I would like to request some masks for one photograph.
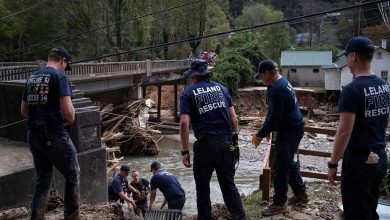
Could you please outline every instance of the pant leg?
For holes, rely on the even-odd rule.
[[[31,152],[33,156],[33,160],[36,173],[36,182],[34,194],[32,199],[31,208],[31,220],[39,220],[44,219],[44,216],[52,179],[53,173],[53,165],[50,160],[46,157],[42,151],[42,149],[46,143],[42,139],[39,133],[32,132],[28,131],[28,143]]]
[[[224,159],[219,162],[216,166],[216,172],[218,180],[223,196],[225,204],[226,205],[234,220],[245,220],[246,218],[245,212],[242,203],[239,192],[236,186],[234,181],[234,177],[235,173],[234,164],[236,153],[228,151],[229,142],[225,143],[221,143],[222,147],[220,151],[220,155],[222,155]]]
[[[379,217],[376,211],[379,195],[379,185],[384,175],[381,174],[383,168],[381,158],[380,163],[374,164],[365,164],[368,155],[355,155],[345,154],[343,160],[341,189],[345,220],[361,219],[362,220],[377,220]]]
[[[186,200],[185,196],[182,197],[173,199],[169,201],[168,202],[168,208],[171,209],[175,209],[182,210],[184,206]]]
[[[207,220],[212,220],[211,213],[210,188],[210,181],[214,168],[212,163],[213,159],[212,156],[206,146],[205,146],[203,142],[201,147],[200,144],[197,140],[193,146],[194,153],[193,168],[194,176],[196,187],[197,203],[198,215],[198,219]]]
[[[296,153],[304,133],[303,126],[298,128],[290,135],[289,136],[288,147],[290,148],[289,153],[289,184],[294,194],[294,195],[298,195],[302,194],[306,192],[306,187],[303,181],[302,177],[300,173],[300,168],[298,164],[294,161],[294,156]]]
[[[275,193],[273,199],[273,203],[276,205],[283,205],[287,201],[287,197],[288,185],[292,187],[294,194],[299,194],[305,192],[305,186],[303,182],[298,164],[294,160],[294,156],[296,152],[303,134],[303,127],[299,127],[286,131],[278,131],[276,145],[276,152],[274,168],[274,179],[273,184]]]
[[[65,178],[64,219],[79,219],[79,202],[80,204],[79,186],[80,170],[77,157],[77,153],[75,148],[68,134],[64,133],[60,136],[56,136],[52,137],[52,144],[47,152],[48,156],[51,158],[54,165],[61,173]]]

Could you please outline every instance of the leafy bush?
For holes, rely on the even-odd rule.
[[[222,54],[213,71],[213,79],[228,87],[231,94],[235,94],[238,88],[243,86],[250,85],[252,77],[254,73],[254,69],[250,61],[242,56],[236,51],[232,50],[233,51],[228,51]]]
[[[223,70],[213,71],[213,76],[212,74],[213,79],[217,81],[228,88],[231,95],[235,95],[239,87],[240,78],[241,78],[239,74],[233,70],[231,69],[225,69]]]

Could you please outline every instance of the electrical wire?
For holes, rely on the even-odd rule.
[[[202,36],[181,40],[176,41],[163,44],[155,45],[136,49],[112,54],[109,55],[99,56],[83,60],[75,62],[72,64],[96,60],[112,56],[116,56],[139,51],[145,50],[149,50],[155,48],[161,48],[176,44],[180,44],[182,43],[200,40],[214,37],[219,36],[227,35],[232,33],[245,31],[248,30],[255,29],[268,26],[273,26],[275,25],[292,21],[295,21],[324,14],[337,12],[356,8],[369,5],[380,3],[386,0],[378,0],[376,1],[368,2],[357,5],[344,7],[312,14],[300,16],[292,18],[261,24],[235,29],[228,31],[221,32],[213,34]]]
[[[16,12],[8,15],[1,18],[0,17],[0,21],[2,21],[14,16],[24,13],[37,7],[42,5],[47,2],[48,2],[48,0],[44,0],[40,2],[33,5],[29,7]]]
[[[109,27],[120,24],[140,19],[146,17],[154,15],[183,7],[194,4],[200,2],[200,0],[196,0],[196,1],[175,6],[158,11],[157,11],[143,15],[131,18],[131,19],[121,21],[103,26],[93,28],[87,31],[80,32],[62,37],[58,38],[45,42],[38,43],[33,45],[22,48],[15,50],[14,50],[0,54],[0,56],[5,56],[5,55],[14,53],[18,52],[22,52],[28,49],[30,49],[39,46],[44,45],[55,42],[57,41],[66,39],[85,34]]]
[[[255,25],[250,26],[222,32],[217,33],[208,35],[191,38],[175,41],[167,43],[149,46],[112,54],[94,57],[70,63],[70,64],[74,64],[86,62],[105,58],[115,56],[131,53],[147,50],[162,48],[173,45],[178,44],[205,39],[217,37],[234,33],[239,32],[244,32],[250,30],[269,26],[273,26],[293,21],[297,21],[308,18],[330,13],[338,12],[356,8],[363,6],[380,3],[386,0],[378,0],[376,1],[368,2],[357,5],[339,8],[311,14],[296,17],[272,22]],[[23,73],[30,72],[32,71],[25,71],[27,72],[16,73],[0,76],[1,77],[20,74]]]
[[[195,8],[197,8],[201,6],[199,5],[192,8],[188,9],[175,14],[171,13],[171,14],[162,18],[157,19],[157,18],[150,21],[147,21],[146,24],[151,23],[157,22],[162,20],[166,20],[167,18],[177,16],[179,14],[185,14],[190,11],[191,11]],[[49,46],[43,47],[45,48],[40,48],[37,50],[30,51],[23,54],[24,55],[32,54],[35,53],[43,51],[51,48],[55,46],[51,44],[50,43],[52,42],[48,42],[49,43],[43,45],[46,45],[50,44]],[[210,4],[217,1],[218,0],[212,0],[208,2],[206,2],[206,4]],[[16,56],[12,56],[10,57],[14,57]],[[125,36],[126,35],[122,36],[125,37]],[[16,57],[18,57],[17,55]]]

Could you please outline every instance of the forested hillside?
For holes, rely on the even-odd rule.
[[[69,48],[76,61],[94,57],[192,38],[205,36],[238,28],[291,18],[337,8],[354,5],[358,1],[314,0],[156,0],[70,0],[65,1],[51,0],[0,0],[0,61],[17,61],[45,59],[48,49],[59,44]],[[217,37],[183,43],[124,55],[105,58],[106,61],[155,59],[173,59],[186,58],[191,50],[196,54],[200,51],[215,51],[219,54],[230,49],[245,51],[248,61],[254,64],[262,57],[279,58],[281,50],[302,48],[319,49],[342,48],[350,37],[360,33],[368,35],[378,43],[383,34],[389,37],[389,33],[383,24],[377,5],[348,10],[338,13],[318,16],[270,27],[259,28]],[[306,40],[297,42],[297,36],[304,36]]]

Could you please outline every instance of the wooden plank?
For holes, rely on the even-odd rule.
[[[161,90],[161,86],[158,86],[158,102],[157,115],[157,119],[160,120],[161,114],[161,98],[162,94]]]
[[[328,178],[327,173],[312,172],[308,171],[300,171],[302,177],[314,178],[319,179],[328,180]],[[341,181],[341,176],[336,176],[336,181]]]
[[[308,155],[312,156],[323,157],[330,158],[332,153],[330,152],[326,152],[318,151],[303,149],[298,149],[297,153],[301,155]]]
[[[174,114],[175,122],[179,122],[178,111],[178,103],[177,90],[177,86],[175,83],[174,88]]]
[[[261,178],[262,180],[262,200],[269,200],[270,196],[271,178],[271,172],[270,168],[265,168],[267,169],[263,169],[263,174]]]
[[[304,129],[305,132],[307,132],[319,134],[324,134],[328,135],[333,136],[335,135],[337,130],[336,129],[326,128],[311,127],[305,126]]]

